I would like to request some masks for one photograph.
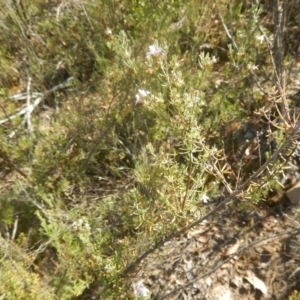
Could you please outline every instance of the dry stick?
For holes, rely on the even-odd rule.
[[[7,118],[0,120],[0,125],[19,116],[24,115],[25,115],[32,112],[39,104],[45,97],[57,91],[58,90],[68,87],[70,81],[74,80],[75,78],[73,77],[71,77],[62,83],[55,86],[48,90],[43,93],[41,93],[40,97],[37,97],[33,103],[28,106],[28,105],[24,108],[19,111],[13,115],[7,117]],[[10,98],[13,100],[23,96],[23,94],[19,95],[17,95]]]
[[[94,27],[89,17],[85,8],[84,4],[82,2],[80,3],[81,5],[83,10],[90,25],[93,30],[94,30]]]
[[[24,93],[16,94],[12,96],[11,96],[7,99],[11,100],[16,101],[22,100],[26,100],[27,98],[27,92]],[[31,98],[35,98],[34,99],[40,96],[42,96],[42,93],[36,92],[31,92]]]
[[[282,60],[283,56],[283,33],[284,25],[283,8],[280,8],[280,0],[273,0],[273,20],[275,32],[274,36],[273,49],[274,53],[275,69],[280,79],[281,77]]]
[[[297,136],[299,134],[300,124],[299,120],[296,125],[293,129],[290,135],[286,140],[270,157],[250,178],[240,185],[238,189],[230,195],[223,201],[214,209],[208,213],[203,217],[193,222],[189,225],[176,232],[164,237],[159,241],[152,247],[140,256],[132,263],[128,265],[120,275],[122,277],[123,277],[130,272],[133,271],[136,266],[144,259],[155,251],[161,247],[168,241],[183,234],[189,230],[215,214],[215,213],[219,211],[226,205],[230,204],[236,196],[238,196],[241,192],[245,191],[248,186],[249,186],[251,182],[255,181],[276,159]]]
[[[264,241],[273,239],[284,235],[288,235],[292,233],[294,233],[300,230],[300,227],[294,229],[285,231],[281,233],[260,239],[249,244],[248,244],[229,256],[228,258],[224,260],[209,271],[205,273],[205,274],[195,278],[187,283],[187,284],[181,286],[173,290],[167,294],[157,299],[159,300],[163,300],[177,292],[188,287],[195,282],[208,276],[218,270],[223,265],[248,248],[252,247]]]
[[[270,54],[271,60],[274,70],[277,83],[277,87],[279,91],[283,104],[283,108],[285,109],[278,110],[276,104],[276,109],[283,122],[284,122],[287,127],[291,127],[288,125],[291,124],[291,120],[290,118],[288,106],[285,94],[285,92],[283,89],[280,78],[280,74],[278,72],[278,61],[276,65],[276,63],[274,59],[274,57],[272,53],[272,44],[269,39],[265,34],[263,29],[262,29],[260,25],[258,27],[261,32],[264,36],[265,40],[266,39]],[[284,113],[284,115],[288,118],[288,122],[286,122],[282,114],[283,111]]]
[[[271,60],[274,70],[277,83],[277,87],[279,91],[283,104],[283,109],[279,110],[278,111],[277,106],[276,104],[276,109],[280,117],[284,123],[286,127],[290,128],[289,124],[292,124],[290,117],[288,106],[286,98],[285,92],[283,89],[280,78],[278,63],[279,55],[275,53],[277,64],[275,61],[272,51],[272,44],[270,40],[265,33],[262,27],[258,24],[258,28],[263,35],[266,40],[269,49]],[[281,50],[275,47],[275,52],[277,51],[281,51]],[[288,123],[284,118],[285,115],[288,119]],[[284,113],[284,116],[281,114]],[[278,35],[278,33],[275,34]]]
[[[218,167],[217,168],[216,163],[213,163],[212,169],[214,170],[212,171],[211,172],[210,168],[206,168],[206,170],[212,174],[212,175],[217,174],[218,178],[220,178],[222,182],[229,194],[231,194],[233,192],[230,186],[226,180],[223,174],[223,170],[220,171]],[[227,164],[228,165],[227,163],[224,165],[226,169]],[[215,173],[212,172],[214,171]]]
[[[285,3],[282,4],[283,7],[280,7],[280,0],[273,0],[273,19],[275,31],[273,44],[271,50],[271,44],[269,44],[271,55],[272,63],[274,68],[277,85],[283,103],[280,106],[281,113],[283,117],[287,117],[290,124],[290,118],[288,108],[286,101],[285,94],[282,88],[282,71],[283,49],[283,37],[284,21]],[[273,48],[273,54],[271,53]]]
[[[272,53],[271,45],[268,43],[271,58],[272,64],[274,68],[277,83],[277,87],[279,91],[281,99],[282,99],[282,104],[283,104],[280,110],[277,110],[282,120],[285,124],[287,127],[291,127],[287,124],[291,124],[291,118],[290,120],[289,110],[285,94],[285,91],[283,90],[280,78],[280,76],[278,73]],[[288,121],[288,122],[285,121],[284,117],[287,117]],[[283,106],[283,110],[282,108]]]
[[[11,236],[11,240],[15,240],[16,235],[18,226],[19,218],[18,213],[15,218],[14,224],[13,226],[13,230]]]
[[[27,123],[27,129],[29,136],[30,136],[32,132],[31,119],[31,112],[30,108],[31,104],[30,97],[31,99],[31,80],[32,80],[30,76],[28,77],[27,90],[27,99],[26,103],[27,111],[25,115],[26,125]]]
[[[259,132],[257,131],[256,131],[257,147],[258,151],[259,165],[260,167],[261,165],[262,159],[262,155],[261,151],[260,142]]]
[[[222,16],[222,15],[219,10],[217,6],[216,1],[214,1],[215,3],[216,9],[218,13],[218,15],[221,21],[223,27],[229,39],[231,40],[234,47],[236,51],[238,51],[238,47],[236,43],[234,38],[233,37],[230,33],[227,26],[226,25]]]
[[[181,208],[181,211],[183,211],[188,197],[190,186],[191,179],[192,165],[192,153],[190,153],[190,159],[187,171],[187,174],[188,178],[186,184],[186,188],[184,197],[180,204]]]
[[[27,179],[28,179],[28,176],[20,169],[13,163],[5,151],[1,149],[1,146],[0,148],[0,156],[8,165],[22,176]]]

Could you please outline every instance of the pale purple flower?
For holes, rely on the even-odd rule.
[[[260,36],[258,36],[255,38],[261,42],[259,43],[263,43],[266,38],[264,34]]]
[[[149,95],[150,95],[150,92],[146,90],[143,89],[139,89],[137,94],[135,96],[135,100],[136,98],[135,104],[143,103],[143,99]]]
[[[134,284],[134,288],[135,296],[138,297],[146,297],[150,296],[150,293],[149,289],[147,289],[144,285],[143,280],[140,280]]]
[[[205,194],[203,194],[201,198],[202,202],[205,204],[207,204],[209,201],[209,197]]]
[[[152,56],[160,56],[164,54],[164,50],[160,47],[157,46],[153,44],[154,45],[150,45],[149,47],[149,51],[146,53],[146,57],[148,58]]]
[[[214,56],[213,55],[211,60],[213,64],[216,63],[217,63],[217,58]]]

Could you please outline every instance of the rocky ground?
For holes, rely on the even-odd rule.
[[[287,299],[295,289],[299,289],[300,269],[299,265],[300,255],[300,238],[299,234],[300,228],[299,218],[300,214],[300,205],[291,204],[285,194],[274,207],[254,207],[251,212],[239,212],[230,208],[225,208],[215,216],[189,231],[185,235],[168,242],[161,248],[142,262],[140,272],[134,275],[132,279],[134,289],[136,294],[142,291],[148,295],[152,295],[153,299],[211,299],[218,300],[241,299]]]

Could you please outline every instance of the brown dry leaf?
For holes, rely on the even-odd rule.
[[[171,282],[175,282],[177,285],[181,285],[185,284],[185,281],[181,279],[177,278],[178,277],[174,274],[173,273],[170,277]]]
[[[265,250],[267,252],[271,254],[275,254],[280,248],[281,244],[280,246],[280,243],[274,243],[266,245],[265,245],[262,247],[264,251]]]
[[[238,275],[233,275],[235,276],[231,279],[231,283],[233,283],[236,287],[241,288],[243,285],[243,281],[242,277]]]
[[[204,229],[204,225],[202,229],[202,227],[199,229],[194,230],[190,230],[187,235],[189,237],[187,238],[198,236],[196,235],[203,234]]]
[[[271,231],[275,229],[274,228],[277,224],[277,220],[274,220],[276,219],[272,217],[268,217],[265,221],[264,223],[263,221],[264,228]]]
[[[253,286],[253,287],[259,290],[265,295],[267,294],[267,288],[265,284],[262,280],[255,276],[255,274],[251,271],[248,270],[246,273],[248,275],[244,278],[247,279]]]
[[[226,269],[219,269],[216,274],[217,278],[219,282],[224,282],[222,283],[228,282],[230,275],[230,270]]]
[[[237,241],[236,243],[228,248],[227,249],[224,255],[226,256],[224,257],[227,257],[235,253],[235,251],[236,253],[240,245],[241,244]]]
[[[208,238],[206,237],[208,236],[201,235],[199,236],[197,236],[196,239],[197,241],[203,243],[207,243]]]
[[[212,282],[212,281],[211,277],[209,277],[205,279],[205,282],[207,286],[211,286]]]
[[[221,266],[221,269],[226,269],[232,267],[232,264],[229,262],[226,263]]]
[[[212,289],[210,297],[210,299],[215,300],[231,300],[231,294],[230,290],[228,286],[225,286],[221,284],[215,284]]]
[[[189,252],[194,254],[195,253],[201,252],[203,249],[203,247],[199,248],[200,247],[191,247],[187,249],[188,252],[189,250]]]

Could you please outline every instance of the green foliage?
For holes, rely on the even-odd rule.
[[[25,92],[28,76],[32,77],[31,90],[35,92],[47,90],[63,82],[70,76],[76,77],[76,83],[64,90],[47,96],[31,116],[33,130],[30,135],[22,126],[20,117],[4,124],[1,136],[0,163],[4,171],[1,180],[2,189],[7,189],[1,194],[0,215],[3,244],[1,262],[1,299],[86,299],[96,290],[102,299],[129,299],[133,297],[127,278],[119,276],[124,268],[163,237],[191,223],[207,212],[204,202],[219,196],[224,177],[233,173],[227,167],[220,127],[234,120],[244,122],[261,103],[262,97],[249,82],[256,65],[266,57],[267,47],[257,39],[260,10],[255,4],[245,12],[238,0],[227,7],[223,1],[216,1],[213,5],[193,1],[137,1],[127,0],[86,3],[79,1],[23,1],[18,4],[6,3],[7,11],[0,14],[0,27],[4,29],[0,36],[0,62],[3,71],[0,76],[2,119],[25,105],[11,101],[5,97],[20,89]],[[254,185],[245,198],[256,205],[278,181],[275,173],[271,183],[264,185],[262,191]],[[234,46],[218,19],[219,12],[222,16],[239,48]],[[244,163],[244,174],[254,171],[253,165]],[[15,227],[16,216],[20,218],[19,227]],[[11,234],[14,228],[18,230],[15,238]],[[43,113],[51,115],[44,118]]]
[[[33,258],[30,253],[27,253],[16,244],[7,241],[1,238],[1,263],[2,269],[1,276],[1,296],[7,299],[53,299],[54,295],[54,290],[48,285],[44,278],[37,273],[39,272],[29,272],[33,264]]]
[[[296,300],[300,299],[300,292],[295,290],[294,292],[293,290],[293,294],[287,299],[292,300]]]

